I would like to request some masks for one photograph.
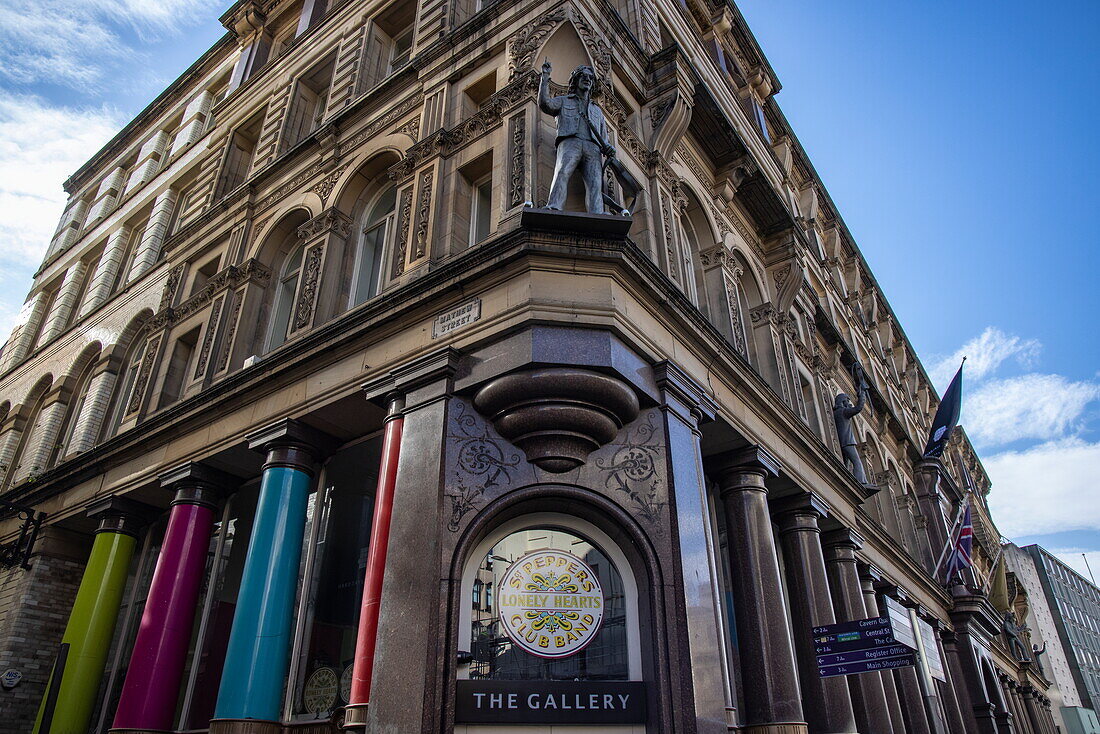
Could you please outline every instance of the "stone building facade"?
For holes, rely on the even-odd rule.
[[[1054,731],[1045,678],[1006,647],[987,587],[998,536],[983,502],[990,483],[961,428],[942,459],[921,459],[937,396],[860,252],[773,97],[781,85],[734,4],[706,0],[579,2],[240,0],[221,17],[228,34],[65,183],[71,199],[0,362],[0,498],[45,515],[26,568],[19,564],[21,516],[0,521],[10,566],[0,578],[0,658],[18,680],[0,691],[0,712],[21,731],[406,732],[547,732],[693,732],[961,732],[1049,734]],[[591,65],[617,157],[643,186],[631,218],[538,212],[551,186],[554,122],[537,108],[538,68],[546,58],[561,89],[574,66]],[[835,677],[818,676],[813,628],[883,616],[909,621],[920,664]],[[507,631],[500,610],[527,602],[506,585],[525,567],[532,583],[560,592],[561,575],[529,575],[553,554],[597,586],[601,622],[528,608],[553,635]],[[868,404],[853,425],[868,483],[854,481],[833,428],[834,396],[857,391],[850,366],[858,360],[868,376]],[[968,496],[976,524],[975,573],[948,589],[933,574]],[[581,209],[578,184],[565,208]],[[552,643],[569,654],[537,654]]]

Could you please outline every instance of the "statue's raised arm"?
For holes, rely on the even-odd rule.
[[[540,79],[538,101],[540,109],[545,113],[550,115],[557,116],[561,109],[562,105],[562,98],[558,97],[551,97],[550,92],[550,78],[552,67],[550,61],[546,59],[542,66]]]

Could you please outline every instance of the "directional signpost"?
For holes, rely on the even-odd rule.
[[[827,677],[856,674],[916,665],[915,648],[905,643],[912,639],[911,629],[898,629],[897,621],[888,616],[853,621],[813,628],[815,650],[820,677]]]

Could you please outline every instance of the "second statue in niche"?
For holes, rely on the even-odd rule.
[[[858,361],[851,366],[858,393],[857,403],[853,405],[849,396],[845,393],[841,393],[836,396],[833,413],[835,426],[841,446],[842,457],[858,483],[867,486],[868,482],[865,470],[857,449],[857,444],[852,424],[853,417],[863,410],[868,387],[862,367]]]

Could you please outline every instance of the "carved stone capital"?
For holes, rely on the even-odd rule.
[[[346,237],[351,233],[352,222],[351,218],[334,207],[330,207],[298,228],[297,235],[299,239],[307,241],[331,232],[341,237]]]
[[[549,472],[560,473],[571,470],[585,463],[590,453],[613,440],[623,426],[636,418],[640,409],[638,399],[631,387],[619,379],[583,369],[562,367],[528,370],[496,378],[481,388],[474,398],[474,407],[492,422],[499,433],[523,450],[530,462]]]

